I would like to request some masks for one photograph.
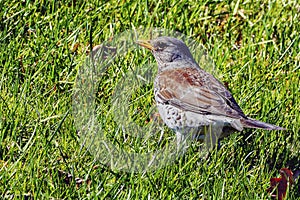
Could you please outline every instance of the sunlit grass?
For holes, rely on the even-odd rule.
[[[66,3],[59,2],[1,1],[0,44],[1,51],[0,58],[0,187],[1,199],[50,199],[85,199],[170,199],[271,199],[266,191],[271,177],[277,177],[282,166],[299,171],[300,139],[299,133],[300,115],[300,97],[299,14],[300,4],[296,1],[236,1],[193,1],[141,2],[111,1],[106,3],[73,1]],[[108,40],[124,31],[142,27],[146,28],[159,27],[180,32],[203,44],[206,48],[209,56],[214,61],[219,79],[226,84],[244,111],[251,117],[287,128],[287,131],[246,130],[223,139],[219,150],[214,150],[206,158],[198,151],[199,147],[196,143],[185,155],[171,164],[153,171],[144,173],[129,173],[112,169],[107,165],[94,159],[93,155],[80,145],[80,135],[74,123],[72,100],[76,77],[91,47]],[[111,66],[106,70],[95,96],[98,106],[110,101],[118,83],[124,79],[123,75],[137,69],[140,64],[149,64],[154,60],[150,53],[141,50],[131,54],[121,62]],[[172,132],[162,127],[165,133],[163,138],[156,134],[146,143],[133,137],[128,140],[121,135],[117,135],[118,128],[109,111],[102,111],[100,106],[98,120],[105,120],[107,132],[113,140],[131,151],[143,152],[161,147],[171,141]],[[140,126],[150,126],[152,115],[155,111],[151,110],[154,103],[151,82],[140,87],[132,93],[128,108],[129,116]],[[289,189],[289,199],[300,198],[298,184]],[[60,169],[70,175],[68,181]]]

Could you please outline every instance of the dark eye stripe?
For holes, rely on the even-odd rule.
[[[158,48],[163,49],[165,49],[168,45],[166,43],[160,42],[158,44]]]

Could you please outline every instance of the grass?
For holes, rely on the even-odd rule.
[[[271,177],[278,177],[280,168],[287,167],[293,170],[299,170],[300,140],[299,132],[300,116],[300,93],[299,14],[300,4],[295,1],[201,1],[196,3],[192,1],[142,2],[110,1],[106,3],[97,2],[70,1],[65,3],[54,1],[13,1],[1,1],[0,44],[0,165],[0,194],[2,199],[174,199],[271,199],[266,191]],[[189,149],[187,153],[173,164],[147,173],[131,173],[115,170],[95,159],[93,155],[81,146],[80,135],[77,130],[73,113],[72,100],[76,77],[91,47],[106,41],[124,31],[135,28],[159,27],[180,32],[203,44],[216,67],[221,81],[226,83],[243,110],[251,117],[286,127],[287,131],[246,130],[232,135],[222,141],[222,146],[218,151],[213,150],[207,160],[197,151],[197,147]],[[141,63],[153,63],[154,59],[145,59],[149,52],[141,51],[125,58],[122,62],[127,64],[112,66],[105,72],[104,81],[99,86],[97,101],[100,105],[113,94],[117,81],[122,80],[122,76]],[[151,83],[134,94],[132,98],[142,97],[132,103],[129,115],[141,125],[148,117],[146,111],[154,103]],[[113,140],[130,150],[145,152],[149,149],[157,148],[156,137],[145,144],[133,138],[128,146],[112,120],[107,118],[107,132]],[[289,189],[288,199],[300,199],[299,183]],[[166,145],[172,134],[166,130],[167,134],[161,140]],[[136,110],[142,111],[136,115],[132,114]]]

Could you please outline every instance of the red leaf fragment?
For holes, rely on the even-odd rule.
[[[286,168],[282,168],[281,170],[280,168],[280,178],[271,178],[270,181],[270,188],[267,189],[267,192],[271,194],[271,196],[275,198],[277,197],[278,200],[282,200],[285,198],[288,185],[290,185],[290,186],[294,183],[292,171]]]

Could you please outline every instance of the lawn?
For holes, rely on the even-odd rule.
[[[0,49],[0,191],[1,199],[272,199],[266,190],[270,187],[270,178],[279,177],[280,168],[288,168],[294,172],[300,171],[300,14],[300,5],[297,0],[291,1],[179,1],[135,2],[119,1],[97,2],[71,1],[67,2],[55,1],[0,1]],[[198,143],[193,143],[185,154],[164,165],[148,171],[121,161],[114,167],[102,158],[110,155],[105,149],[87,149],[83,145],[85,125],[89,123],[85,117],[82,121],[76,110],[79,106],[86,116],[93,116],[101,126],[101,131],[110,142],[128,152],[140,154],[154,151],[161,148],[171,146],[175,136],[155,115],[155,103],[153,97],[153,79],[140,78],[146,82],[142,85],[134,79],[126,79],[128,75],[140,73],[145,74],[139,66],[150,66],[151,71],[146,73],[154,76],[157,70],[155,61],[151,53],[138,47],[123,54],[96,73],[97,84],[93,85],[92,95],[81,92],[82,98],[90,97],[93,101],[77,103],[78,89],[89,89],[90,78],[81,75],[91,66],[89,54],[94,46],[107,42],[111,43],[122,34],[144,29],[148,33],[156,28],[176,31],[204,46],[209,60],[208,65],[214,65],[213,73],[227,86],[240,106],[248,116],[266,122],[285,127],[287,131],[271,131],[247,129],[239,133],[235,133],[222,140],[219,149],[212,149],[209,154],[201,152]],[[296,180],[295,184],[290,187],[287,194],[288,199],[300,199],[300,181]],[[118,113],[119,100],[129,106],[122,113]],[[158,133],[150,136],[144,133],[154,130]],[[97,61],[96,65],[104,66],[103,61]],[[139,125],[131,128],[129,121]],[[94,148],[102,145],[94,142]]]

